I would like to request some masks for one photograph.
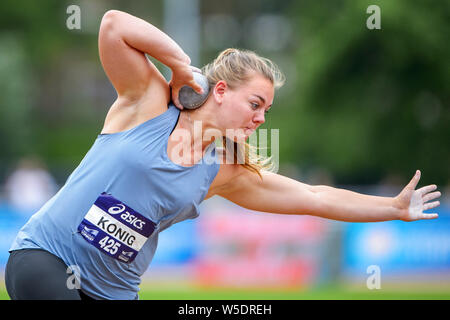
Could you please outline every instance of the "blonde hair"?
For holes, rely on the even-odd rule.
[[[219,80],[225,80],[227,84],[232,90],[244,84],[252,77],[252,73],[255,72],[263,76],[271,82],[276,90],[285,83],[285,77],[276,64],[270,60],[260,56],[252,51],[233,48],[228,48],[221,52],[214,61],[208,64],[202,68],[202,72],[208,79],[210,86],[213,87]],[[261,176],[260,172],[262,169],[267,170],[271,170],[274,166],[272,157],[266,158],[259,156],[257,153],[258,148],[247,143],[237,143],[224,136],[222,141],[226,154],[233,154],[234,158],[234,163],[239,163],[245,168]]]

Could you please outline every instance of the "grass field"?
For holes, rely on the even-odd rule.
[[[412,286],[390,286],[376,290],[370,290],[362,288],[355,288],[339,286],[337,285],[302,291],[298,290],[240,289],[206,288],[201,288],[191,285],[175,286],[162,283],[145,283],[141,286],[140,297],[141,300],[450,300],[450,286],[434,285],[425,284]],[[4,284],[0,283],[0,300],[9,300]]]

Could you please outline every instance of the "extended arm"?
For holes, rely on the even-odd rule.
[[[420,178],[420,173],[416,175],[397,197],[385,197],[373,196],[327,186],[311,186],[283,176],[268,172],[262,172],[263,180],[245,169],[242,171],[216,192],[217,194],[248,209],[273,213],[290,214],[306,214],[340,221],[357,222],[369,222],[395,220],[403,220],[408,221],[422,219],[436,218],[437,214],[423,214],[422,210],[428,210],[439,205],[438,201],[427,204],[424,203],[440,196],[440,192],[428,193],[436,189],[436,185],[424,187],[418,190],[414,190]]]

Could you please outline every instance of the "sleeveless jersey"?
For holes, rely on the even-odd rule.
[[[172,103],[164,113],[129,130],[110,134],[100,134],[79,165],[69,177],[63,187],[21,228],[9,251],[28,248],[41,248],[61,258],[75,273],[79,272],[79,282],[83,291],[90,296],[97,299],[136,299],[139,290],[140,278],[148,267],[154,255],[158,240],[158,233],[175,223],[188,219],[196,218],[199,214],[199,207],[219,169],[214,142],[208,146],[201,161],[190,167],[181,166],[171,161],[167,153],[168,139],[178,120],[180,112]]]

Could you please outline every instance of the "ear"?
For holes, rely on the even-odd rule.
[[[219,80],[214,87],[213,91],[214,97],[217,103],[222,103],[225,95],[228,89],[228,86],[225,80]]]

